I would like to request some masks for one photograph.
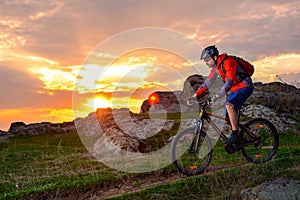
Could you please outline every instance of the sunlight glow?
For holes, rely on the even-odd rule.
[[[106,108],[111,107],[111,103],[106,99],[102,97],[95,97],[97,98],[89,99],[88,102],[84,105],[91,108],[94,110],[96,110],[98,108]]]
[[[276,56],[272,56],[260,58],[252,63],[255,67],[255,69],[254,78],[260,81],[265,82],[271,82],[276,80],[276,76],[281,74],[285,74],[289,72],[299,73],[300,71],[298,65],[300,62],[300,54],[284,54]]]

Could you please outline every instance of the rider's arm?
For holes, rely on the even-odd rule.
[[[210,72],[207,78],[204,82],[198,89],[193,96],[194,97],[200,96],[205,92],[206,92],[211,85],[212,83],[216,78],[217,77],[216,68],[212,68],[210,71]]]
[[[225,71],[226,71],[225,76],[225,82],[218,94],[218,97],[222,97],[230,90],[233,83],[233,81],[236,76],[236,71],[237,63],[232,59],[226,59],[223,66]]]

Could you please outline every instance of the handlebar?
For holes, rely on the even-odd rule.
[[[191,106],[192,105],[197,104],[203,107],[205,107],[210,104],[212,103],[211,99],[206,100],[202,101],[199,101],[195,98],[190,99],[188,100]]]

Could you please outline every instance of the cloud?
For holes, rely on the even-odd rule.
[[[48,9],[43,11],[39,11],[36,13],[29,16],[31,17],[28,17],[32,20],[37,20],[41,18],[47,17],[51,17],[61,10],[64,4],[60,1],[54,1],[50,2],[50,9]]]
[[[49,90],[54,90],[52,91],[59,90],[65,90],[72,91],[74,90],[74,86],[76,79],[77,75],[77,71],[75,70],[79,67],[74,66],[76,67],[69,67],[69,70],[63,69],[53,69],[44,67],[40,68],[30,68],[29,70],[34,74],[39,77],[39,78],[44,84],[44,89]]]
[[[72,89],[74,82],[81,84],[79,88],[83,90],[96,87],[96,91],[114,92],[115,97],[133,96],[137,99],[145,97],[155,89],[181,89],[185,77],[195,73],[207,75],[209,69],[201,62],[189,63],[167,52],[158,56],[154,52],[129,52],[120,57],[104,51],[96,52],[95,58],[104,63],[109,59],[114,61],[106,72],[104,80],[99,80],[99,76],[103,71],[105,66],[100,63],[89,63],[89,70],[83,70],[81,74],[77,74],[80,66],[84,65],[89,52],[116,34],[133,28],[150,27],[158,27],[169,28],[182,33],[195,40],[202,46],[217,44],[220,51],[241,56],[253,62],[256,67],[255,80],[266,82],[276,80],[276,75],[287,74],[287,76],[299,73],[298,67],[300,51],[299,45],[300,41],[300,4],[299,0],[279,1],[267,1],[253,0],[239,1],[235,0],[226,2],[219,0],[213,2],[192,0],[174,2],[170,0],[154,1],[141,0],[137,1],[128,0],[116,1],[86,1],[82,0],[74,1],[68,0],[63,2],[56,0],[45,1],[31,0],[13,0],[9,1],[0,1],[0,64],[1,90],[3,94],[0,101],[0,108],[23,108],[54,107],[63,108],[71,106],[72,94]],[[172,45],[194,58],[198,59],[201,49],[183,49],[181,45],[173,41]],[[116,44],[115,48],[131,48],[131,39],[121,44]],[[147,40],[150,35],[143,35],[143,40]]]
[[[27,123],[25,124],[34,123],[38,123],[42,121],[44,122],[59,123],[65,121],[71,121],[74,119],[73,116],[73,110],[68,108],[63,108],[59,109],[51,107],[41,107],[37,109],[35,109],[24,107],[19,108],[1,109],[0,110],[2,114],[1,116],[0,114],[0,129],[6,131],[9,129],[11,123],[14,122],[21,121]]]
[[[296,73],[287,73],[279,74],[277,77],[278,81],[281,81],[295,86],[296,87],[300,88],[300,72]]]
[[[49,107],[54,106],[58,108],[67,107],[71,107],[72,103],[72,91],[55,91],[49,95],[49,90],[42,88],[43,84],[39,79],[35,78],[24,72],[4,67],[0,65],[0,88],[1,92],[0,105],[0,109],[26,107],[36,108],[41,107]]]
[[[84,60],[84,56],[98,44],[116,33],[133,28],[152,26],[165,27],[177,30],[190,36],[205,46],[216,42],[222,50],[245,55],[253,60],[262,55],[268,56],[276,54],[281,54],[299,51],[298,47],[300,30],[299,23],[299,1],[261,1],[249,0],[241,2],[236,0],[225,3],[219,0],[213,5],[209,2],[192,0],[174,3],[167,0],[158,2],[152,1],[134,1],[126,0],[113,2],[109,1],[81,1],[64,2],[64,5],[58,1],[52,1],[45,3],[38,1],[31,1],[21,2],[17,1],[13,3],[1,5],[4,16],[8,16],[21,23],[15,34],[30,42],[26,42],[26,48],[32,52],[38,52],[40,56],[54,58],[64,65],[77,65]],[[12,14],[11,10],[16,10]],[[10,23],[13,27],[15,23]],[[230,11],[234,8],[234,12]]]
[[[295,75],[300,73],[300,69],[299,69],[298,65],[300,62],[300,54],[283,54],[283,55],[264,57],[259,59],[252,63],[255,67],[255,71],[254,78],[261,81],[266,82],[276,81],[276,77],[277,75],[286,74],[293,74]]]

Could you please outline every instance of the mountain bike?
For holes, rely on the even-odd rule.
[[[240,122],[240,117],[242,110],[241,108],[238,112],[239,126],[240,131],[239,134],[239,141],[232,145],[226,145],[224,141],[228,139],[224,132],[217,125],[212,119],[212,117],[217,118],[230,125],[230,121],[229,118],[207,111],[207,107],[212,103],[209,101],[204,101],[200,102],[196,100],[193,103],[199,104],[199,115],[198,119],[194,119],[194,127],[187,128],[175,136],[172,142],[171,148],[171,158],[175,167],[179,170],[180,173],[190,176],[202,173],[209,164],[212,158],[213,146],[210,138],[203,128],[204,121],[208,122],[211,126],[218,134],[219,138],[223,141],[225,148],[226,152],[231,154],[240,151],[242,154],[248,161],[256,164],[265,162],[271,160],[276,153],[279,145],[279,140],[278,133],[274,125],[266,119],[260,118],[255,118],[243,123]]]

